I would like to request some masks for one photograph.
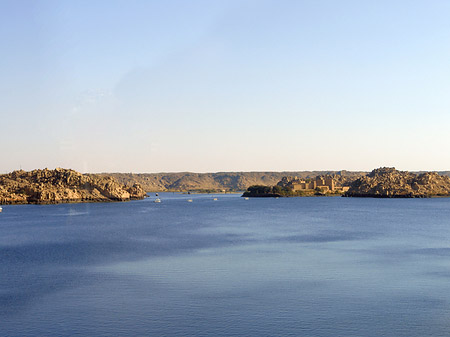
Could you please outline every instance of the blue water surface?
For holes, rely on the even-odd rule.
[[[0,335],[5,336],[355,336],[450,336],[450,199],[382,199],[329,197],[305,198],[259,198],[247,200],[236,195],[189,195],[160,193],[161,203],[154,203],[155,196],[144,200],[119,203],[104,203],[4,206],[0,218]]]

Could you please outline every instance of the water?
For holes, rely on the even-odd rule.
[[[0,336],[60,336],[69,335],[92,336],[441,336],[450,334],[450,199],[402,199],[305,198],[255,199],[245,200],[237,195],[217,195],[217,201],[210,195],[180,195],[168,193],[159,195],[163,202],[158,204],[149,199],[124,203],[5,206],[0,216]]]

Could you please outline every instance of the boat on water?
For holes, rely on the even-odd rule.
[[[157,193],[154,195],[157,197],[160,195]]]
[[[217,198],[213,198],[213,201],[217,201],[218,199]]]
[[[0,207],[0,212],[2,212],[2,207]]]
[[[191,199],[186,200],[189,202],[193,202],[193,200]]]
[[[246,200],[249,200],[249,198],[247,197],[243,198]]]
[[[153,201],[156,203],[161,203],[161,200],[158,198],[157,198]]]

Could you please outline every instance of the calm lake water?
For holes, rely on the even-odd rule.
[[[4,206],[0,218],[0,336],[61,336],[70,335],[93,336],[450,336],[450,199],[398,199],[316,198],[244,199],[236,195],[217,195],[217,201],[210,195],[180,195],[168,193],[159,195],[163,203],[152,203],[153,199],[121,203],[68,204],[43,206],[33,205]]]

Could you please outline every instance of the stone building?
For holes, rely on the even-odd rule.
[[[279,186],[288,188],[295,192],[305,190],[314,190],[318,188],[324,192],[345,192],[350,188],[347,186],[342,186],[342,184],[332,176],[328,175],[322,175],[314,178],[305,179],[301,178],[289,176],[284,176],[281,180],[277,185]]]
[[[334,191],[335,189],[335,184],[334,179],[330,176],[317,176],[316,178],[308,181],[302,179],[298,179],[297,177],[291,182],[293,191],[308,190],[319,188],[324,191]]]

